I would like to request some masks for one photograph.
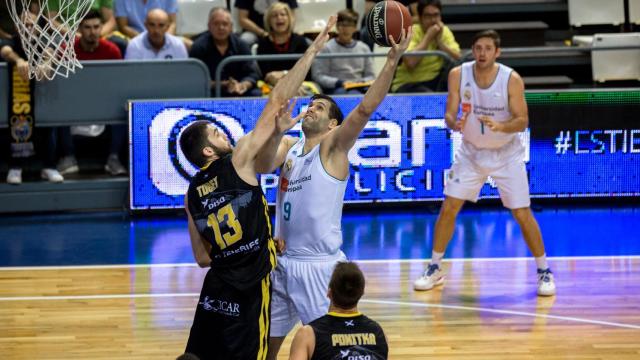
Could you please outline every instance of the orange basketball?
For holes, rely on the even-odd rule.
[[[399,2],[391,0],[387,0],[376,3],[367,15],[366,23],[368,32],[375,43],[381,46],[390,47],[389,36],[393,37],[394,41],[398,42],[403,28],[407,31],[412,24],[412,19],[409,11],[404,5]]]

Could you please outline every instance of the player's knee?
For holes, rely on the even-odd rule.
[[[511,209],[512,214],[518,223],[522,223],[528,221],[532,215],[529,207],[525,208]]]
[[[440,212],[441,216],[448,217],[456,217],[459,212],[464,204],[464,200],[455,199],[448,196],[442,204]]]

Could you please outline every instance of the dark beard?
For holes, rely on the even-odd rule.
[[[209,145],[214,151],[219,158],[223,158],[233,152],[233,148],[226,149],[224,150],[210,143]]]

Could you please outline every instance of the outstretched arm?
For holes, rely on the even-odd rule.
[[[268,101],[258,120],[254,130],[239,142],[232,159],[234,166],[238,170],[245,169],[244,173],[250,178],[255,177],[255,161],[258,153],[268,158],[262,160],[266,161],[275,155],[276,146],[267,146],[266,152],[263,148],[270,139],[278,145],[283,135],[290,127],[286,129],[277,129],[275,123],[277,114],[290,98],[294,97],[307,74],[315,57],[329,39],[329,30],[335,25],[336,17],[331,15],[324,30],[316,38],[312,44],[285,77],[281,79],[272,91]],[[284,130],[280,134],[276,130]]]
[[[292,119],[291,114],[295,106],[296,101],[292,100],[284,104],[276,116],[276,124],[274,133],[258,153],[256,160],[255,168],[258,173],[271,173],[284,163],[286,155],[291,147],[296,143],[297,139],[290,136],[282,136],[299,121],[303,113],[302,113]]]
[[[346,154],[353,146],[372,114],[387,94],[397,66],[398,62],[410,43],[411,37],[411,27],[408,33],[403,32],[399,43],[396,43],[391,36],[390,40],[393,45],[388,53],[386,62],[382,70],[377,78],[369,88],[360,104],[346,117],[342,125],[338,127],[329,139],[329,151],[336,150]]]

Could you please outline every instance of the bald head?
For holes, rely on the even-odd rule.
[[[147,14],[145,22],[145,27],[148,33],[148,37],[149,41],[153,47],[157,49],[161,49],[164,45],[165,41],[165,34],[168,30],[170,25],[170,18],[168,14],[164,10],[160,9],[151,9]]]
[[[164,22],[168,24],[170,20],[168,13],[162,9],[158,8],[157,8],[150,10],[147,14],[147,16],[145,22]]]

